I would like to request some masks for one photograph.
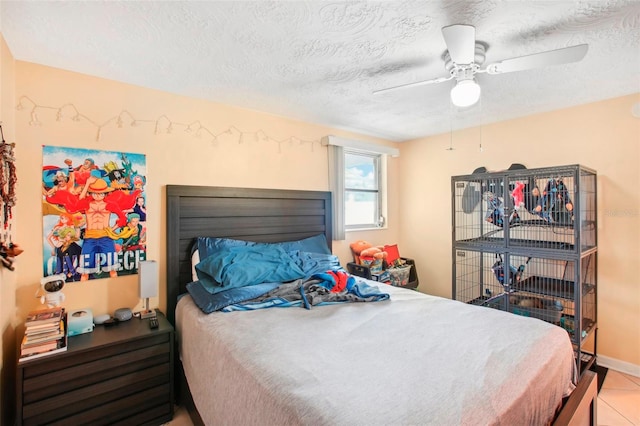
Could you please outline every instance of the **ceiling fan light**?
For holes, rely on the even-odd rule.
[[[481,93],[481,89],[474,79],[470,79],[458,81],[456,85],[452,89],[450,93],[452,103],[458,107],[468,107],[473,105],[478,102]]]

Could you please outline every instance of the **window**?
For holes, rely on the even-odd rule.
[[[385,225],[385,216],[386,162],[388,156],[395,157],[399,156],[399,149],[387,146],[342,138],[330,135],[322,138],[322,144],[328,147],[329,173],[329,186],[332,193],[333,217],[333,239],[338,240],[345,240],[345,230],[353,230],[380,227]]]
[[[377,227],[383,225],[381,198],[381,154],[362,152],[344,149],[344,223],[346,230]]]

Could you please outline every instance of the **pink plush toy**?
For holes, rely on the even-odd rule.
[[[515,185],[515,187],[511,194],[511,195],[513,199],[514,208],[517,209],[524,205],[524,195],[523,190],[525,185],[523,182],[517,181]]]

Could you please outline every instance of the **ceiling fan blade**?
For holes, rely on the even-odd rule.
[[[457,64],[470,64],[474,62],[475,52],[475,27],[468,25],[456,24],[448,26],[442,28],[442,33],[450,56],[452,61]]]
[[[486,69],[489,74],[498,74],[531,69],[580,61],[584,58],[588,50],[588,44],[583,44],[575,46],[548,51],[510,59],[488,65]]]
[[[452,75],[448,77],[444,77],[428,80],[415,82],[401,85],[373,91],[374,95],[398,89],[413,87],[444,82],[450,80],[454,78]]]

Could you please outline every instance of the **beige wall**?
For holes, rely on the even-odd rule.
[[[597,337],[598,355],[618,360],[631,372],[640,373],[640,281],[637,266],[640,256],[640,121],[631,114],[632,105],[640,100],[640,93],[559,111],[540,114],[443,135],[408,142],[401,144],[400,170],[401,194],[400,230],[402,249],[412,254],[418,264],[421,291],[451,298],[451,176],[468,174],[481,165],[492,171],[506,169],[511,163],[521,163],[530,168],[571,164],[582,164],[598,171],[598,303],[599,328]],[[445,150],[452,144],[455,150]],[[482,140],[483,151],[478,150]]]
[[[14,402],[14,393],[12,387],[4,385],[13,383],[15,379],[15,369],[11,366],[15,365],[15,328],[17,321],[14,315],[16,303],[16,295],[17,271],[12,272],[0,266],[0,334],[2,339],[0,347],[0,424],[10,424],[11,415]],[[15,141],[15,133],[14,118],[15,114],[14,95],[15,62],[4,40],[0,34],[0,118],[5,139],[9,143]]]
[[[34,295],[41,277],[41,220],[40,171],[42,164],[42,145],[56,145],[68,147],[99,148],[145,153],[147,162],[148,258],[160,260],[161,279],[159,307],[164,308],[164,268],[165,248],[164,187],[168,184],[180,184],[319,190],[328,190],[327,150],[319,144],[320,138],[328,133],[377,142],[381,141],[337,130],[295,121],[271,115],[226,106],[18,61],[16,65],[16,91],[17,103],[24,94],[38,105],[59,107],[70,102],[84,115],[97,124],[103,124],[126,109],[139,123],[134,128],[126,117],[123,128],[116,127],[115,119],[101,129],[100,141],[96,141],[97,127],[84,118],[79,122],[71,120],[72,110],[67,107],[68,116],[56,122],[56,109],[38,108],[37,113],[42,126],[29,125],[32,102],[22,98],[23,109],[16,112],[16,127],[20,142],[17,153],[20,170],[19,203],[17,213],[20,232],[16,236],[28,253],[18,274],[17,295],[18,316],[23,317],[26,311],[39,305]],[[118,307],[138,305],[136,276],[66,285],[65,291],[67,308],[92,307],[95,313],[111,312]],[[166,133],[167,121],[160,120],[159,133],[155,135],[155,120],[164,115],[176,123],[191,123],[198,120],[214,134],[220,134],[233,127],[236,133],[219,135],[216,145],[204,132],[200,139],[176,124],[171,134]],[[368,239],[397,241],[393,221],[388,230],[369,233]],[[348,260],[348,246],[335,242],[336,253]],[[256,140],[253,132],[263,132],[273,140]],[[390,159],[390,176],[396,176],[397,160]],[[247,133],[241,141],[236,129]],[[392,194],[391,205],[399,204]],[[300,140],[317,142],[300,144]]]

